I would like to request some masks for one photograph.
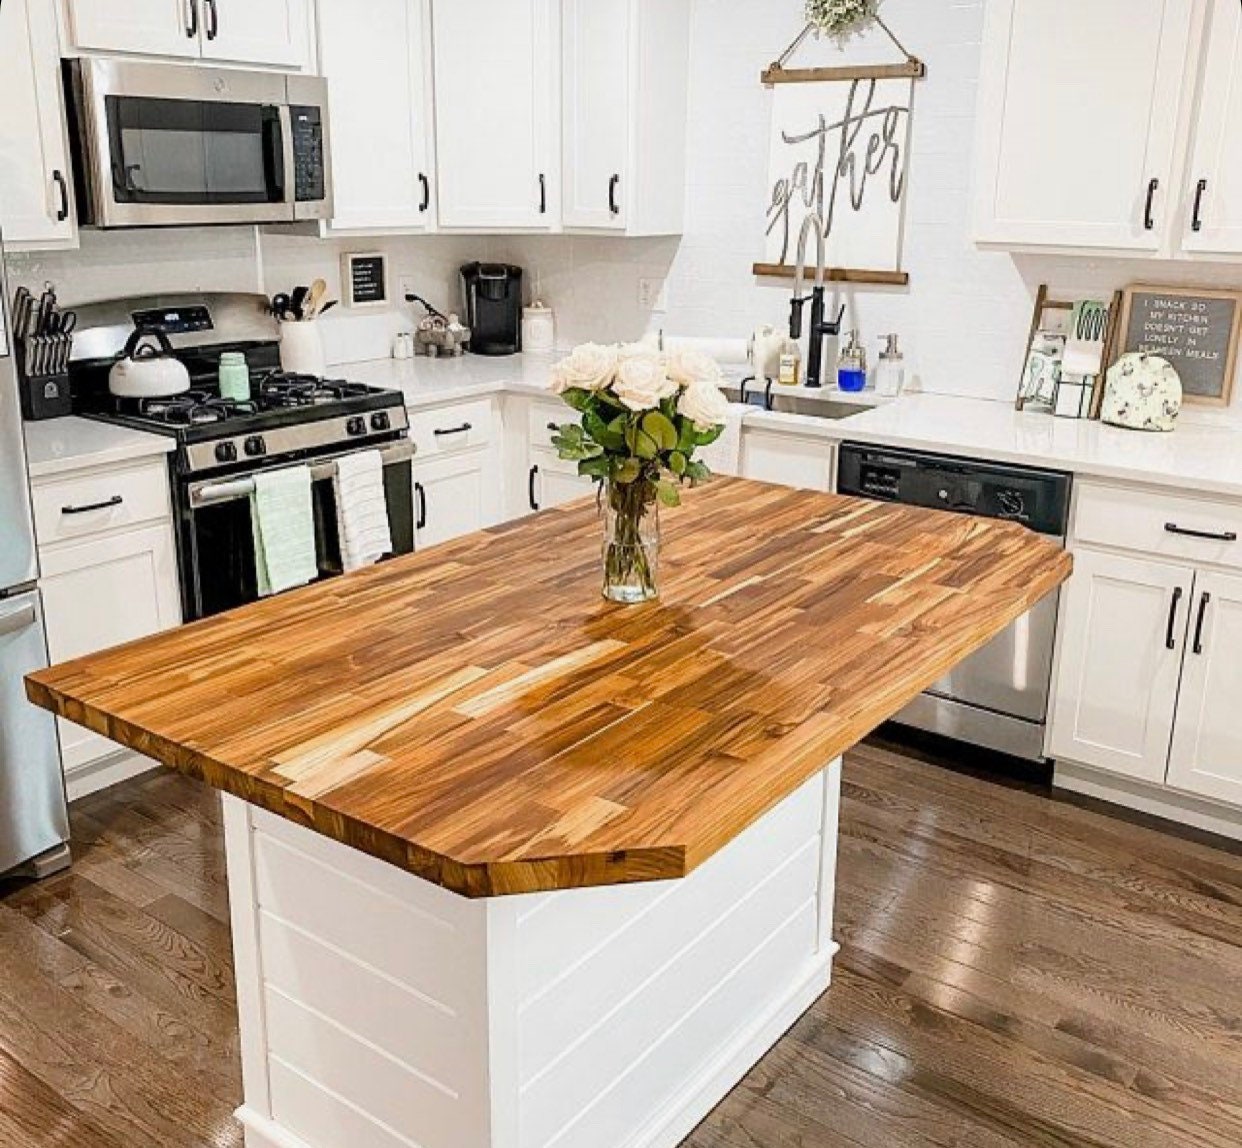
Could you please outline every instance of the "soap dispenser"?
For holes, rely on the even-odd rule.
[[[852,330],[849,334],[847,344],[840,354],[838,372],[838,387],[842,392],[860,392],[865,389],[867,378],[867,363],[866,352],[861,344],[858,330]]]
[[[879,357],[875,378],[875,387],[878,397],[895,398],[901,394],[905,380],[905,368],[904,357],[898,346],[898,334],[892,333],[885,337],[886,345]]]

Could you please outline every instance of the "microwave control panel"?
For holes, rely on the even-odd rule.
[[[297,202],[317,202],[326,199],[326,181],[322,109],[315,106],[294,106],[290,108],[291,115],[295,172],[295,197]]]

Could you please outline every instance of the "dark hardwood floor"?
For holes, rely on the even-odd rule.
[[[840,951],[831,989],[685,1143],[692,1148],[911,1148],[928,1145],[1006,1148],[1013,1145],[1232,1148],[1242,1144],[1242,858],[1235,852],[924,762],[874,744],[855,752],[846,767],[837,911]],[[73,813],[77,860],[73,871],[39,884],[0,886],[0,1144],[7,1148],[221,1148],[242,1143],[230,1113],[240,1097],[225,879],[215,795],[196,784],[160,772],[77,804]]]

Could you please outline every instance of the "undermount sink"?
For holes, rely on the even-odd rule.
[[[747,387],[746,401],[757,409],[789,414],[804,415],[827,420],[842,420],[870,409],[872,404],[847,402],[834,397],[829,391],[822,397],[802,391],[791,393],[778,386],[772,388],[770,398],[765,401],[765,392],[763,386],[756,389],[753,384]],[[739,385],[726,385],[723,390],[730,402],[743,402]]]

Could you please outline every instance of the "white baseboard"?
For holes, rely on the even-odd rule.
[[[817,958],[802,977],[793,983],[787,995],[774,1003],[767,1013],[738,1034],[685,1090],[638,1131],[624,1148],[676,1148],[729,1093],[817,999],[830,987],[832,960],[840,946],[833,943],[825,961],[823,957]]]
[[[295,1136],[245,1105],[235,1110],[234,1117],[243,1125],[245,1148],[311,1148],[306,1142]]]
[[[160,767],[158,762],[144,756],[128,751],[121,751],[66,771],[66,785],[67,799],[72,802]]]
[[[1242,840],[1242,812],[1169,789],[1099,771],[1070,762],[1057,761],[1055,765],[1053,784],[1057,788],[1091,797],[1236,840]]]

